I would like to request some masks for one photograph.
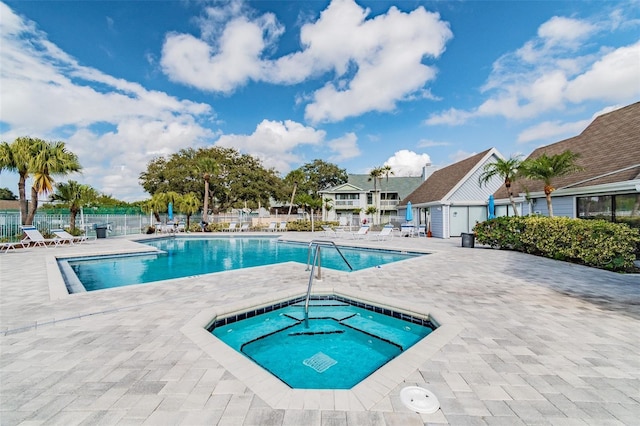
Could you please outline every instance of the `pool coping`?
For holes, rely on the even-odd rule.
[[[437,312],[425,306],[408,303],[387,297],[354,290],[317,285],[311,295],[335,295],[415,316],[428,317],[438,328],[397,357],[386,364],[349,390],[292,389],[267,371],[243,355],[237,352],[207,330],[216,318],[236,315],[248,310],[276,304],[296,297],[305,296],[304,292],[280,292],[241,301],[236,303],[204,310],[196,315],[181,328],[181,332],[274,409],[321,409],[343,411],[361,411],[370,410],[404,382],[437,352],[460,333],[464,328],[451,317],[443,312]]]

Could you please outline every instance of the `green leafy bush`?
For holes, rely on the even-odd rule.
[[[527,216],[525,217],[502,217],[479,223],[474,227],[477,242],[494,248],[509,249],[546,257],[614,271],[634,271],[634,262],[640,242],[640,231],[623,224],[599,220],[585,220],[560,217]]]

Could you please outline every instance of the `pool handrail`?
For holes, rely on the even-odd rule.
[[[310,297],[316,263],[318,266],[318,274],[317,279],[321,281],[321,259],[320,250],[321,246],[334,247],[351,271],[354,270],[334,241],[315,239],[309,243],[308,250],[308,254],[307,267],[306,271],[310,270],[310,274],[307,292],[305,300],[305,327],[308,327],[308,314]],[[310,263],[311,257],[311,251],[314,246],[316,247],[314,254],[313,262]]]

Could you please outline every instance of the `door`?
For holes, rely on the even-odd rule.
[[[469,216],[468,207],[464,206],[450,206],[450,237],[455,237],[459,236],[463,233],[468,232],[468,228]]]

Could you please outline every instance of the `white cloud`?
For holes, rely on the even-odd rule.
[[[409,150],[401,150],[394,153],[394,155],[387,160],[384,164],[390,166],[395,176],[400,177],[417,176],[421,176],[424,166],[432,161],[427,153],[419,154]]]
[[[334,139],[328,142],[327,145],[334,153],[329,159],[329,161],[338,162],[353,158],[359,156],[361,152],[357,144],[357,137],[355,133],[350,132],[340,138]]]
[[[27,135],[47,139],[61,139],[66,141],[70,150],[77,154],[84,169],[81,181],[122,199],[129,200],[141,199],[145,196],[138,182],[138,176],[154,156],[174,152],[182,148],[204,145],[205,141],[215,135],[213,131],[200,125],[198,121],[212,118],[213,114],[209,105],[178,99],[161,92],[147,90],[139,84],[115,78],[92,68],[84,67],[47,39],[46,34],[38,30],[33,22],[18,17],[4,4],[0,3],[3,26],[0,54],[0,76],[2,121],[9,127],[0,137],[8,142],[19,136]],[[99,133],[96,128],[108,129]]]
[[[617,14],[610,14],[607,21],[592,21],[555,16],[539,26],[537,36],[526,42],[517,50],[504,54],[494,62],[491,74],[481,89],[487,98],[476,107],[466,110],[452,109],[432,114],[424,121],[430,125],[460,125],[476,117],[498,116],[520,120],[534,118],[546,113],[563,110],[573,104],[579,104],[585,101],[617,102],[624,103],[636,100],[640,95],[640,76],[638,65],[640,61],[640,43],[615,47],[602,47],[594,52],[600,33],[616,30],[617,26],[613,21]],[[537,130],[550,131],[549,123]],[[525,139],[532,137],[535,132],[524,135]]]
[[[463,150],[459,150],[454,153],[449,155],[449,157],[452,161],[452,164],[456,163],[472,156],[477,154],[477,152],[468,152]]]
[[[576,135],[582,131],[590,122],[590,120],[582,120],[582,121],[563,123],[559,121],[546,121],[525,129],[518,135],[517,142],[520,144],[538,140],[561,140],[567,137]]]
[[[566,95],[569,100],[575,103],[596,99],[610,101],[624,101],[630,98],[638,98],[640,94],[640,42],[633,45],[617,49],[605,55],[588,69],[568,84]]]
[[[301,50],[275,59],[268,59],[268,53],[284,30],[271,13],[252,18],[250,13],[237,5],[233,10],[208,8],[208,19],[201,20],[203,36],[199,39],[189,34],[171,34],[166,37],[161,61],[164,71],[172,80],[207,90],[229,93],[250,80],[289,85],[320,78],[332,73],[334,78],[312,94],[297,97],[299,101],[306,102],[305,117],[313,123],[340,121],[347,117],[360,115],[370,111],[389,111],[394,109],[398,101],[415,97],[431,96],[424,84],[436,77],[435,69],[423,63],[425,57],[437,59],[443,52],[447,41],[452,37],[448,24],[440,20],[440,16],[420,7],[407,14],[392,6],[386,14],[368,18],[370,11],[359,6],[352,0],[333,0],[315,22],[309,22],[302,26],[300,33]]]
[[[436,141],[427,139],[423,139],[418,142],[417,147],[422,148],[426,148],[442,146],[450,146],[451,144],[452,143],[441,141]]]
[[[278,121],[262,120],[251,135],[222,135],[214,145],[219,146],[233,148],[261,159],[266,168],[274,168],[282,173],[289,171],[291,163],[299,162],[300,158],[294,149],[300,145],[320,145],[324,140],[326,135],[325,131],[312,128],[290,120]]]
[[[538,36],[544,40],[547,45],[564,45],[575,46],[579,41],[584,39],[594,32],[598,27],[588,22],[576,19],[563,17],[554,16],[549,20],[541,25],[538,30]]]

